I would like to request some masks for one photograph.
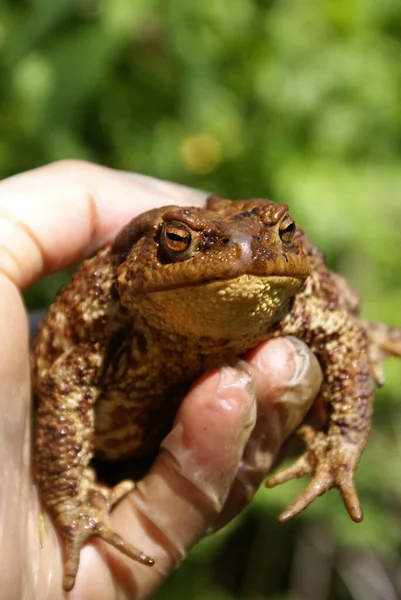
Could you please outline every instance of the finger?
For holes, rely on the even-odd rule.
[[[318,393],[322,380],[322,376],[318,361],[306,345],[296,338],[290,337],[274,339],[258,346],[248,357],[257,397],[257,423],[246,446],[237,474],[224,508],[213,526],[213,530],[219,529],[239,513],[250,501],[271,468],[284,441],[302,421]]]
[[[0,488],[0,532],[1,542],[0,578],[3,597],[23,597],[32,580],[31,574],[38,565],[38,555],[37,548],[32,552],[35,542],[31,527],[32,521],[36,523],[37,519],[30,501],[31,495],[30,462],[29,458],[30,444],[30,433],[29,420],[31,395],[30,386],[27,329],[22,300],[14,285],[0,275],[0,329],[3,343],[0,344],[0,406],[1,416],[0,459],[2,471],[2,480]]]
[[[121,172],[80,161],[62,161],[8,179],[0,182],[0,269],[20,288],[24,288],[43,275],[65,268],[93,252],[115,237],[120,228],[134,216],[148,209],[165,204],[192,205],[202,205],[206,197],[205,193],[174,184],[131,173]]]
[[[192,388],[180,409],[173,429],[163,443],[162,451],[150,472],[138,485],[130,498],[115,509],[113,525],[133,544],[156,560],[155,565],[150,568],[141,567],[118,556],[110,571],[115,573],[119,570],[118,582],[129,597],[145,598],[184,557],[188,550],[200,537],[222,507],[237,469],[240,458],[255,422],[255,398],[249,373],[242,368],[227,367],[207,375]],[[81,567],[77,583],[84,586],[85,582],[80,577],[86,577],[82,564],[89,560],[86,547],[81,554]],[[122,560],[127,570],[121,568]]]

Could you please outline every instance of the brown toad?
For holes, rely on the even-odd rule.
[[[184,392],[202,372],[234,359],[270,336],[294,335],[306,342],[319,359],[325,377],[317,399],[327,407],[328,419],[323,431],[304,424],[299,432],[306,445],[306,453],[290,468],[268,479],[269,487],[310,472],[312,479],[299,499],[279,517],[285,521],[302,511],[315,498],[333,486],[338,487],[352,520],[361,521],[362,513],[352,479],[368,436],[372,411],[374,381],[382,384],[381,361],[387,355],[401,356],[401,330],[358,320],[359,299],[345,281],[327,269],[322,257],[289,216],[287,206],[260,199],[234,202],[211,196],[205,209],[169,206],[149,211],[133,219],[121,232],[113,243],[85,262],[52,305],[34,343],[33,373],[37,408],[36,445],[36,475],[44,502],[65,542],[64,588],[69,591],[74,585],[82,545],[92,536],[98,536],[139,562],[151,565],[154,561],[126,542],[110,529],[108,514],[112,506],[133,488],[133,483],[124,480],[111,489],[95,482],[89,463],[94,455],[109,460],[151,455],[169,430]]]

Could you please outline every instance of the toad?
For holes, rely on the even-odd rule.
[[[133,482],[124,479],[111,488],[97,481],[90,463],[95,456],[111,462],[153,455],[170,429],[183,396],[195,379],[208,370],[236,360],[265,339],[286,335],[296,336],[307,344],[319,360],[324,377],[316,402],[325,408],[327,419],[322,429],[306,423],[298,431],[307,449],[293,465],[266,480],[269,487],[309,473],[312,478],[299,498],[279,516],[282,522],[294,517],[326,490],[337,486],[352,520],[359,522],[363,517],[353,478],[370,431],[374,385],[383,383],[381,361],[388,355],[401,356],[401,330],[358,319],[360,300],[344,279],[328,270],[321,254],[291,218],[287,205],[259,199],[233,202],[212,195],[204,208],[168,206],[148,211],[130,221],[113,242],[84,263],[57,298],[42,323],[33,346],[33,377],[36,402],[35,471],[42,499],[65,543],[64,590],[73,589],[82,547],[91,536],[98,536],[130,557],[146,565],[153,565],[152,559],[117,535],[110,527],[109,512],[116,503],[133,489]]]

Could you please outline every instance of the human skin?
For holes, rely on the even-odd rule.
[[[145,598],[177,567],[193,545],[209,531],[219,528],[244,508],[264,478],[283,442],[301,421],[320,387],[321,375],[317,360],[302,343],[292,338],[281,338],[262,344],[238,364],[208,373],[191,388],[179,411],[172,431],[163,443],[159,456],[150,471],[133,492],[116,507],[112,514],[112,526],[129,541],[155,559],[156,565],[150,568],[131,561],[100,541],[91,542],[83,549],[76,585],[68,597],[72,600]],[[204,205],[205,193],[138,175],[120,172],[77,161],[63,161],[0,182],[0,329],[2,336],[0,347],[0,459],[3,469],[0,497],[1,550],[0,577],[3,597],[11,600],[62,599],[62,544],[48,515],[42,515],[31,467],[31,404],[28,327],[21,291],[42,277],[73,265],[111,240],[128,220],[145,210],[165,204]]]

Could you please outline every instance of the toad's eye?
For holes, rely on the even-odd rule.
[[[184,253],[191,245],[192,237],[191,231],[189,229],[185,224],[177,221],[171,221],[173,222],[164,223],[161,233],[161,243],[165,251],[170,255],[176,255]]]
[[[283,220],[280,224],[279,228],[279,232],[280,238],[283,243],[291,243],[294,237],[296,226],[294,222],[291,217],[287,216]]]

